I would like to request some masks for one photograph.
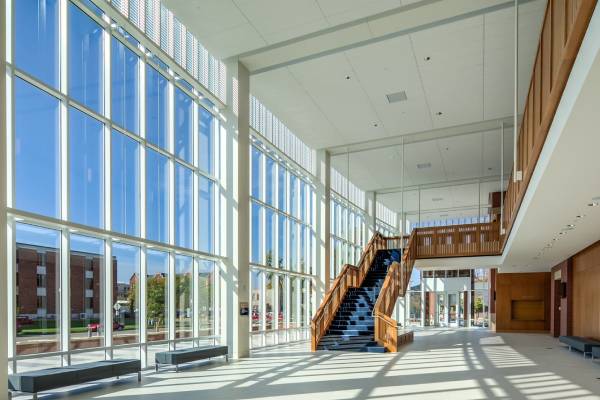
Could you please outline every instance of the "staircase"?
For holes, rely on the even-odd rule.
[[[382,353],[386,351],[384,347],[377,344],[374,339],[374,330],[373,309],[391,263],[400,259],[400,252],[396,250],[379,250],[361,286],[356,288],[349,288],[326,334],[322,337],[317,346],[317,350],[330,350],[360,352],[369,352]]]

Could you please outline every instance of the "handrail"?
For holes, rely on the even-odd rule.
[[[413,230],[403,251],[402,259],[401,263],[393,262],[389,269],[381,289],[377,300],[373,309],[374,325],[374,340],[380,345],[384,347],[391,352],[396,352],[398,347],[398,333],[397,322],[391,316],[395,306],[397,298],[405,296],[407,291],[416,257],[417,247],[416,230]]]
[[[311,322],[311,347],[312,351],[316,351],[320,339],[325,335],[343,300],[349,288],[354,287],[360,287],[372,264],[378,250],[385,249],[387,244],[386,240],[381,234],[377,232],[373,236],[367,245],[363,253],[359,262],[358,267],[347,264],[343,267],[341,273],[337,276],[332,285],[325,295]]]
[[[422,258],[455,257],[497,255],[502,253],[502,245],[503,239],[499,233],[499,221],[494,221],[487,223],[482,223],[444,226],[425,228],[415,228],[412,232],[414,235],[416,249],[414,255],[417,259]]]

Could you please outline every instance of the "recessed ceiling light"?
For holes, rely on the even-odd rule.
[[[431,57],[429,56],[427,56],[423,59],[426,61],[430,61],[431,59]]]
[[[439,197],[436,197],[432,198],[433,203],[434,202],[438,202],[443,200],[443,198]]]
[[[350,80],[351,78],[348,74],[345,78],[346,80]]]
[[[424,169],[431,168],[432,164],[429,162],[425,162],[427,163],[421,163],[417,164],[417,169]]]
[[[577,215],[576,218],[578,219],[580,219],[586,216],[584,215]]]
[[[566,225],[567,227],[572,228],[576,225],[573,224],[570,224]]]
[[[589,203],[588,206],[593,207],[595,207],[599,205],[599,203],[597,202],[591,202],[593,203]]]
[[[565,233],[563,232],[559,232],[559,235],[563,235]]]
[[[378,123],[373,123],[374,128],[375,127],[378,127]]]
[[[444,114],[440,111],[439,111],[435,113],[437,114],[435,115],[440,116]]]

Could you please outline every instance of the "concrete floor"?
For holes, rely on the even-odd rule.
[[[252,358],[226,364],[218,361],[182,368],[181,372],[145,373],[141,384],[129,378],[49,394],[40,398],[97,399],[131,400],[143,395],[158,400],[217,399],[221,400],[248,399],[290,400],[435,399],[527,399],[536,400],[559,399],[600,399],[600,361],[583,360],[581,353],[571,353],[548,335],[534,334],[498,334],[484,330],[451,329],[432,329],[415,332],[415,342],[402,348],[399,354],[338,353],[332,352],[310,353],[307,342],[254,351]]]

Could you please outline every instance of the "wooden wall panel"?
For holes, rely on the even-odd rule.
[[[600,241],[579,253],[573,257],[573,314],[572,319],[574,335],[600,339]]]
[[[496,275],[496,331],[548,331],[550,327],[550,295],[551,273],[501,273]]]

